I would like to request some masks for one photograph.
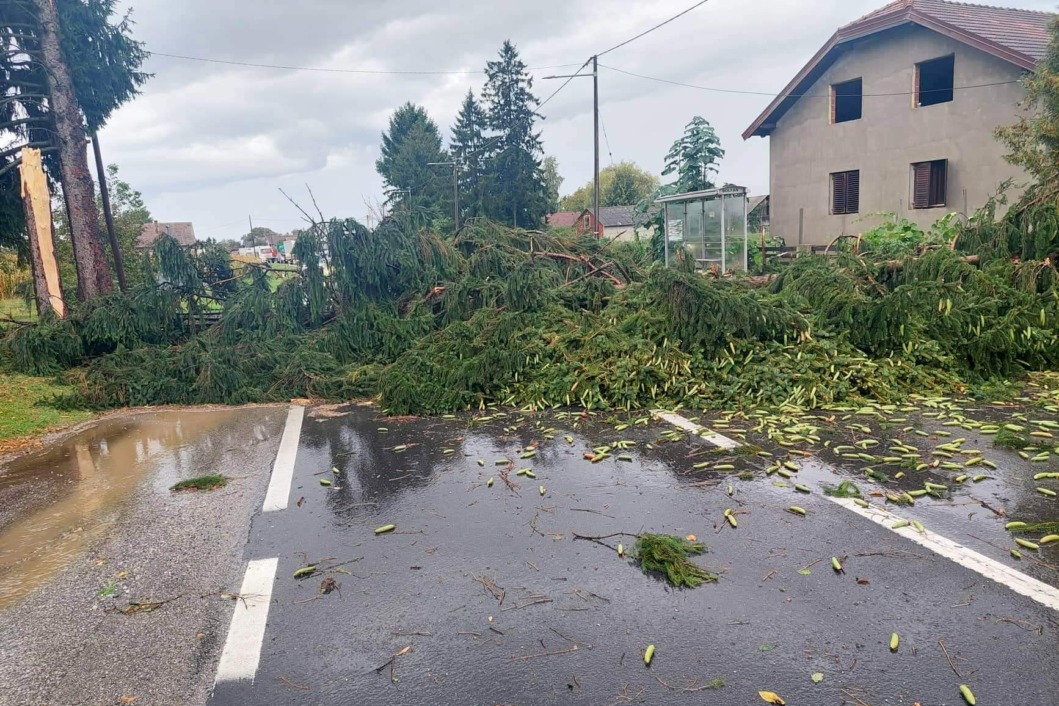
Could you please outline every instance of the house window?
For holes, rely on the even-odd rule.
[[[935,160],[912,164],[912,196],[911,203],[913,209],[922,209],[946,206],[947,166],[947,160]]]
[[[953,101],[954,93],[954,56],[952,55],[916,64],[915,79],[915,88],[916,106],[923,107]]]
[[[848,81],[831,85],[831,124],[857,120],[862,118],[862,103],[863,95],[861,77]]]
[[[831,209],[832,215],[854,214],[859,212],[859,170],[831,173],[831,190],[832,194]]]

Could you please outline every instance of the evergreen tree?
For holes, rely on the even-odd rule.
[[[717,173],[717,164],[725,153],[713,128],[703,117],[696,116],[687,124],[683,137],[675,142],[667,155],[663,175],[677,174],[676,185],[679,193],[691,192],[712,188],[714,185],[710,178],[711,173]]]
[[[563,177],[559,174],[557,161],[554,156],[549,156],[544,158],[542,165],[542,171],[546,209],[546,213],[553,213],[559,210],[559,194],[563,180]]]
[[[396,215],[409,219],[413,226],[422,227],[439,218],[451,217],[452,201],[451,184],[448,169],[431,163],[449,161],[449,156],[442,148],[442,139],[437,126],[422,107],[407,103],[395,111],[391,117],[388,130],[382,136],[381,155],[376,163],[377,172],[384,178],[387,200]]]
[[[999,128],[996,135],[1010,151],[1006,157],[1009,162],[1023,168],[1035,179],[1037,190],[1043,185],[1054,190],[1059,184],[1059,20],[1051,26],[1051,38],[1044,58],[1038,65],[1035,72],[1026,78],[1025,113],[1015,125]]]
[[[547,207],[540,158],[543,152],[539,132],[534,131],[535,119],[542,117],[534,110],[539,101],[532,93],[532,80],[514,45],[508,39],[501,47],[498,60],[488,62],[486,68],[487,81],[483,93],[488,127],[497,135],[495,152],[488,163],[489,200],[487,214],[496,220],[512,225],[527,228],[540,226]]]
[[[130,23],[128,15],[113,23],[116,0],[0,0],[0,33],[6,50],[0,57],[0,80],[3,84],[5,100],[0,108],[0,129],[9,144],[0,154],[9,169],[18,158],[21,146],[30,145],[45,150],[45,168],[51,178],[62,183],[64,197],[68,206],[79,296],[86,300],[111,290],[111,277],[101,236],[93,183],[86,152],[86,137],[102,126],[114,109],[134,96],[148,76],[138,70],[148,53],[129,36]],[[15,202],[6,199],[0,207],[11,208]],[[3,217],[0,222],[15,223],[20,219]]]
[[[464,100],[452,131],[450,150],[452,157],[458,164],[461,211],[462,220],[483,215],[485,211],[486,197],[485,191],[486,169],[489,142],[484,135],[487,128],[485,112],[474,96],[473,92],[469,90]]]

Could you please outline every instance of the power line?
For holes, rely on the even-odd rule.
[[[588,65],[592,58],[586,60],[576,72],[568,77],[566,81],[561,84],[556,90],[543,101],[537,105],[536,109],[538,110],[542,108],[570,83],[575,78],[579,76],[588,76],[591,74],[583,74],[579,73]]]
[[[161,52],[151,52],[151,55],[190,61],[237,66],[269,69],[326,73],[382,75],[467,75],[484,73],[484,69],[472,70],[391,70],[332,68],[269,64],[219,59],[176,54]],[[566,64],[532,67],[527,67],[527,70],[538,70],[576,66],[575,62]]]
[[[788,98],[830,98],[830,94],[794,93],[773,93],[732,89],[726,89],[703,86],[640,74],[610,66],[600,64],[600,67],[637,78],[683,87],[713,92],[735,94],[761,96],[773,98],[781,97]],[[1020,80],[1009,80],[1005,81],[961,86],[954,86],[952,90],[964,90],[1020,83]],[[881,93],[862,93],[862,97],[879,97],[916,95],[911,91],[903,92]],[[930,91],[920,91],[924,93]]]
[[[602,115],[600,112],[600,123],[605,142],[607,147],[608,155],[610,160],[612,167],[614,163],[614,158],[605,127],[605,124],[602,117]]]
[[[598,57],[616,50],[656,30],[672,22],[695,9],[705,4],[709,0],[702,0],[674,16],[629,39],[622,42],[596,55]]]

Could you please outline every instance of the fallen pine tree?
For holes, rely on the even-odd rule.
[[[234,275],[163,238],[154,256],[158,284],[77,309],[67,321],[49,319],[9,334],[0,349],[9,368],[35,374],[64,374],[77,390],[65,403],[91,407],[156,404],[235,403],[309,397],[337,400],[377,396],[382,406],[396,415],[449,412],[494,403],[541,408],[574,404],[595,409],[628,409],[657,406],[821,405],[858,399],[901,400],[912,391],[952,391],[993,378],[1054,367],[1059,358],[1059,311],[1052,264],[997,256],[977,262],[944,247],[899,260],[864,253],[795,260],[764,288],[747,278],[717,279],[652,263],[645,247],[581,236],[513,230],[487,221],[474,221],[449,240],[428,231],[406,232],[390,220],[373,231],[349,219],[316,225],[298,239],[294,254],[305,266],[275,290],[265,270],[249,267]]]

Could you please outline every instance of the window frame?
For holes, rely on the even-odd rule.
[[[830,84],[830,96],[829,119],[830,125],[839,124],[861,120],[863,117],[863,77],[857,77],[855,78]],[[857,117],[838,120],[838,106],[840,98],[852,98],[850,94],[843,95],[839,93],[839,88],[854,83],[859,84],[859,93],[856,97],[860,100],[857,112]]]
[[[829,215],[851,215],[859,213],[860,185],[860,169],[855,169],[830,173],[829,182],[830,189],[829,198]],[[850,204],[851,180],[855,189],[853,204]],[[842,195],[841,199],[836,198],[839,188],[841,182]]]
[[[910,164],[911,182],[911,191],[909,203],[912,210],[922,210],[947,207],[948,198],[948,182],[949,170],[948,159],[937,159],[918,162]],[[918,193],[925,193],[925,200],[919,200]],[[921,186],[920,181],[922,177],[927,182]]]
[[[955,101],[955,53],[945,55],[914,63],[914,82],[912,100],[913,104],[913,108],[917,109],[929,107]],[[922,73],[922,69],[924,65],[934,64],[943,61],[951,62],[951,86],[948,90],[948,97],[944,99],[935,101],[928,103],[923,103],[921,93]]]

